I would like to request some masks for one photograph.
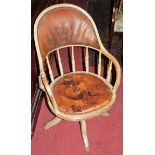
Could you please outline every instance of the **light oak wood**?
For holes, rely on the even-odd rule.
[[[112,61],[109,61],[109,63],[107,73],[107,78],[106,78],[109,83],[111,79],[111,77],[112,71],[111,73],[112,69]]]
[[[89,144],[87,135],[86,122],[87,121],[84,120],[80,121],[81,129],[82,136],[85,147],[87,153],[89,150]]]
[[[86,47],[86,51],[85,60],[86,72],[89,72],[89,58],[88,47]]]
[[[74,51],[74,46],[71,46],[72,58],[72,71],[75,72],[75,64]]]
[[[48,129],[52,127],[62,121],[62,119],[58,117],[55,117],[55,118],[49,121],[44,125],[44,129]]]
[[[61,59],[59,51],[59,49],[55,50],[57,51],[58,59],[59,67],[61,75],[65,74],[64,73],[62,65]]]
[[[98,66],[98,76],[101,76],[101,50],[99,53]]]
[[[46,57],[46,60],[49,72],[50,76],[52,82],[54,82],[54,78],[53,74],[49,61],[48,57]]]
[[[101,114],[103,116],[110,116],[110,113],[107,111]]]

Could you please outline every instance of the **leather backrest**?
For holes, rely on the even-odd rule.
[[[79,10],[75,8],[69,7],[59,7],[51,10],[45,13],[42,17],[39,22],[37,31],[38,39],[39,46],[42,58],[44,59],[49,51],[53,50],[62,46],[71,45],[84,45],[93,47],[99,49],[99,45],[97,37],[91,22],[87,16],[82,12]]]

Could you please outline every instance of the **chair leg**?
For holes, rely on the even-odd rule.
[[[89,150],[89,144],[87,136],[86,123],[85,119],[84,121],[83,119],[81,122],[80,120],[81,129],[83,141],[85,146],[86,152],[90,151]]]
[[[62,121],[62,119],[58,117],[55,117],[55,118],[49,121],[44,125],[44,129],[48,129],[53,126],[57,124],[61,121]]]
[[[103,116],[110,116],[110,113],[108,111],[101,114]]]

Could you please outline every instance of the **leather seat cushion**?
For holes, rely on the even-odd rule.
[[[73,114],[89,112],[93,110],[97,109],[108,104],[110,101],[112,97],[112,90],[103,80],[92,74],[86,73],[73,73],[64,76],[55,81],[55,82],[52,86],[52,90],[59,110],[64,113],[69,114]]]

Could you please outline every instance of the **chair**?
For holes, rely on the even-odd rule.
[[[118,62],[104,47],[101,41],[95,24],[93,20],[88,13],[79,7],[71,4],[58,4],[49,7],[42,11],[36,20],[34,27],[34,37],[35,43],[38,59],[40,72],[39,81],[40,88],[45,92],[47,98],[47,102],[50,109],[55,116],[55,118],[44,125],[44,128],[47,129],[57,124],[63,120],[74,121],[80,121],[82,136],[86,151],[89,151],[89,145],[87,137],[86,124],[86,120],[101,115],[107,115],[109,110],[112,106],[114,102],[116,97],[116,93],[120,83],[121,73],[120,66]],[[93,49],[97,55],[97,61],[98,63],[97,68],[97,72],[91,72],[89,65],[89,54]],[[76,61],[80,59],[79,58],[77,48],[82,48],[84,55],[84,70],[79,71],[77,66],[80,63]],[[103,57],[108,58],[108,62],[107,71],[104,67],[102,62]],[[116,75],[115,80],[113,85],[111,84],[112,78],[111,70],[115,70]],[[62,60],[67,59],[69,64],[70,70],[68,71],[65,70],[65,66],[68,64]],[[64,56],[65,49],[69,49],[68,56]],[[104,79],[103,75],[103,69],[106,76]],[[56,67],[51,67],[53,63]],[[60,71],[56,71],[57,68]]]

